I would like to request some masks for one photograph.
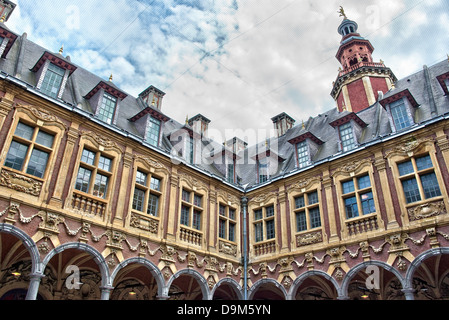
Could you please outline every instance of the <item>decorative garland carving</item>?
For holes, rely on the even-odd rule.
[[[305,246],[308,245],[321,242],[323,241],[323,239],[321,231],[317,232],[310,233],[297,235],[296,238],[296,243],[297,247]]]
[[[168,168],[158,161],[151,158],[139,155],[136,155],[134,156],[135,160],[143,162],[143,163],[152,168],[159,169],[164,171],[167,173],[171,172],[168,169]]]
[[[412,137],[407,140],[405,140],[394,147],[386,151],[385,156],[385,158],[388,158],[395,154],[398,154],[403,156],[406,155],[410,156],[411,155],[415,152],[419,150],[422,146],[423,145],[427,143],[434,143],[435,139],[430,137],[431,138],[423,138],[417,139],[413,137]]]
[[[12,172],[3,168],[0,173],[0,185],[21,192],[34,196],[39,196],[42,188],[43,183],[39,181],[25,176],[17,173]]]
[[[331,175],[333,177],[339,174],[349,175],[352,173],[354,173],[359,169],[367,165],[371,165],[373,161],[370,159],[363,159],[361,160],[357,160],[350,162],[346,163],[340,167],[335,170]]]
[[[321,177],[310,177],[312,178],[307,178],[299,180],[298,182],[288,187],[288,191],[291,191],[297,189],[297,190],[301,190],[308,187],[310,185],[314,183],[318,183],[322,181]]]
[[[412,207],[407,209],[410,221],[413,221],[422,219],[447,213],[446,208],[444,204],[444,201],[440,200],[442,201],[431,202],[419,205],[419,206]]]
[[[53,114],[47,110],[40,107],[36,107],[29,105],[25,105],[17,104],[16,109],[20,110],[27,114],[31,117],[36,121],[40,120],[41,121],[45,123],[46,125],[50,125],[52,124],[57,126],[63,130],[67,130],[68,128],[66,124]]]
[[[123,150],[119,147],[117,143],[107,138],[108,137],[101,136],[91,131],[81,131],[80,133],[81,137],[85,137],[86,138],[98,146],[102,146],[106,149],[111,149],[115,150],[120,153],[123,154]]]

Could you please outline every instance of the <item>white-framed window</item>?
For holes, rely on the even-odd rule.
[[[117,98],[105,92],[104,92],[100,106],[97,114],[99,119],[109,124],[111,124],[114,118],[117,104]]]
[[[159,145],[159,140],[161,128],[161,121],[153,117],[149,117],[147,126],[146,139],[146,140],[150,145],[157,146]]]
[[[341,146],[343,151],[348,151],[353,149],[356,147],[356,143],[354,134],[351,122],[347,122],[339,126],[339,133],[341,142]]]
[[[389,108],[391,116],[391,117],[395,130],[398,131],[411,126],[412,124],[413,126],[413,120],[409,111],[406,100],[404,98],[397,100],[389,104]]]
[[[310,162],[310,158],[309,149],[307,141],[303,141],[298,143],[297,142],[296,147],[298,164],[298,168],[302,168],[307,166]]]
[[[48,67],[40,87],[40,91],[54,98],[57,98],[61,88],[66,70],[52,63],[49,63]]]

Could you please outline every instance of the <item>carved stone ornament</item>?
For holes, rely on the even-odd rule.
[[[159,221],[155,219],[145,219],[141,217],[141,216],[137,214],[131,213],[130,226],[155,234],[159,233],[158,232],[159,225]]]
[[[0,175],[0,185],[21,192],[34,196],[39,196],[42,188],[42,182],[36,180],[17,173],[12,172],[4,169],[2,169]]]
[[[321,232],[312,232],[314,233],[310,233],[298,235],[296,237],[296,244],[298,247],[303,246],[304,246],[320,242],[324,241],[323,240]]]
[[[123,152],[119,147],[116,142],[115,142],[111,140],[106,137],[101,136],[91,131],[81,131],[81,136],[88,138],[90,140],[99,146],[101,146],[105,148],[106,149],[113,149],[119,151],[120,153],[124,153]]]
[[[409,217],[410,221],[413,221],[422,219],[443,214],[447,212],[443,201],[438,201],[436,202],[432,202],[413,207],[407,209],[409,210],[407,210]]]
[[[47,110],[42,108],[36,107],[29,105],[22,105],[18,104],[16,109],[20,109],[32,117],[35,118],[36,121],[39,120],[46,123],[47,125],[50,124],[54,124],[61,128],[61,129],[65,130],[69,127],[64,123],[57,117],[53,114]]]
[[[233,244],[219,240],[219,252],[230,255],[235,256],[237,256],[237,246]]]
[[[387,151],[385,157],[387,158],[394,154],[405,155],[411,155],[416,151],[420,149],[423,144],[430,142],[433,143],[435,139],[431,138],[425,138],[417,139],[413,137],[411,137],[411,138],[398,145]]]
[[[364,159],[362,160],[357,160],[350,162],[346,163],[340,167],[335,170],[332,175],[333,176],[337,175],[338,174],[343,174],[348,175],[352,173],[357,171],[360,168],[366,165],[371,165],[372,161],[371,159]]]
[[[293,189],[297,189],[301,190],[308,187],[309,185],[313,183],[320,182],[322,178],[318,177],[311,177],[313,178],[308,178],[302,179],[296,183],[292,185],[288,188],[289,191]]]

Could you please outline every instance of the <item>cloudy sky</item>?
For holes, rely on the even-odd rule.
[[[72,62],[106,79],[112,74],[115,84],[131,95],[136,96],[151,84],[165,92],[162,111],[179,122],[200,113],[211,120],[210,129],[222,131],[250,128],[256,130],[273,128],[271,117],[285,111],[299,123],[336,106],[329,94],[340,64],[335,58],[341,37],[336,31],[343,18],[336,12],[342,4],[348,17],[358,23],[360,34],[371,41],[375,49],[373,56],[375,61],[383,60],[399,79],[446,58],[449,51],[449,1],[445,0],[239,0],[88,0],[81,1],[69,0],[14,0],[17,6],[6,26],[20,34],[26,32],[29,39],[56,53],[64,44],[64,54],[71,57]]]

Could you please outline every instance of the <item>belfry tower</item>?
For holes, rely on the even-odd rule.
[[[336,81],[333,84],[331,95],[334,99],[340,112],[346,110],[354,112],[358,112],[374,104],[378,98],[379,92],[385,93],[391,88],[392,84],[397,80],[391,70],[385,66],[382,60],[379,62],[374,62],[372,56],[374,48],[370,42],[357,33],[358,27],[357,23],[348,19],[342,7],[340,7],[340,16],[343,16],[343,20],[338,28],[338,32],[342,37],[336,56],[341,65]]]

